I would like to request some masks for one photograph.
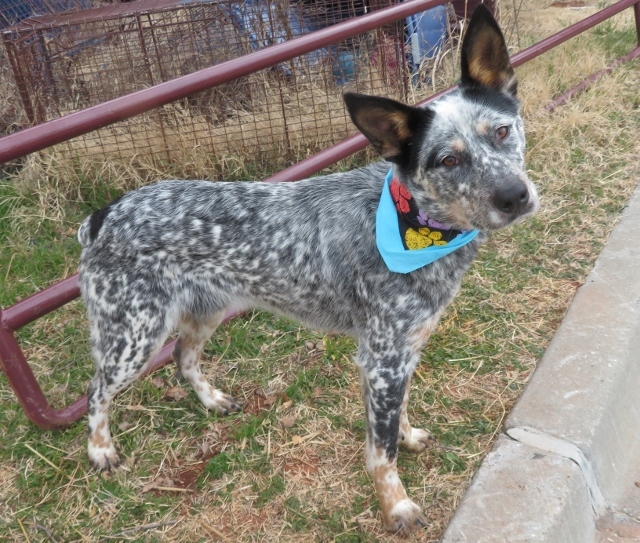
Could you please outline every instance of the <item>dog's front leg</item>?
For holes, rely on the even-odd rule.
[[[360,343],[358,354],[358,364],[361,374],[361,383],[367,423],[365,454],[367,472],[373,478],[380,505],[385,528],[389,531],[407,533],[427,525],[427,519],[420,507],[408,498],[397,472],[397,461],[400,418],[402,411],[406,387],[416,363],[412,360],[400,360],[399,355],[383,356],[377,355]]]

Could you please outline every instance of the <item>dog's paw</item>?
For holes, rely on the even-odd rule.
[[[419,506],[408,498],[400,501],[393,507],[387,515],[384,515],[384,526],[387,531],[407,535],[416,530],[426,527],[428,524],[428,519]]]
[[[407,451],[415,454],[419,454],[425,451],[426,449],[431,448],[436,444],[435,438],[430,434],[422,429],[412,428],[410,434],[402,432],[400,434],[399,445]]]
[[[214,390],[214,394],[206,406],[208,409],[213,411],[220,415],[224,416],[242,411],[242,406],[241,402],[229,395],[225,394],[218,390]]]
[[[114,447],[97,447],[90,444],[88,450],[89,461],[92,468],[101,471],[111,471],[116,469],[121,463],[119,456]]]

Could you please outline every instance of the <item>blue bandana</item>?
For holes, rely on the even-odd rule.
[[[422,212],[418,210],[417,219],[424,227],[415,229],[406,224],[401,224],[403,215],[397,207],[391,192],[391,185],[393,178],[393,173],[391,169],[386,177],[381,196],[376,216],[376,241],[379,252],[390,271],[401,273],[408,273],[431,263],[465,245],[472,241],[478,234],[479,230],[457,231],[430,219]],[[412,197],[404,187],[400,185],[404,194],[409,196],[402,203],[409,211],[409,203],[414,206]],[[448,233],[454,235],[453,239],[445,240],[442,235]],[[421,246],[424,248],[412,248],[416,246]]]

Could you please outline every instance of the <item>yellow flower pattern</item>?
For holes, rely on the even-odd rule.
[[[442,240],[442,233],[438,231],[432,231],[428,228],[424,227],[417,230],[412,228],[407,228],[405,235],[405,245],[411,250],[426,248],[432,245],[439,246],[443,246],[447,244],[447,242]]]

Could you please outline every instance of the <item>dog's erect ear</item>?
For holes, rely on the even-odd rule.
[[[497,91],[506,90],[515,96],[517,89],[517,80],[510,62],[506,44],[502,32],[488,8],[481,3],[474,11],[463,41],[461,59],[462,84],[483,86]]]
[[[393,162],[401,162],[406,159],[409,144],[421,122],[428,119],[426,110],[409,106],[388,98],[371,96],[354,93],[345,93],[343,97],[352,120],[356,126],[371,143],[381,156]]]

